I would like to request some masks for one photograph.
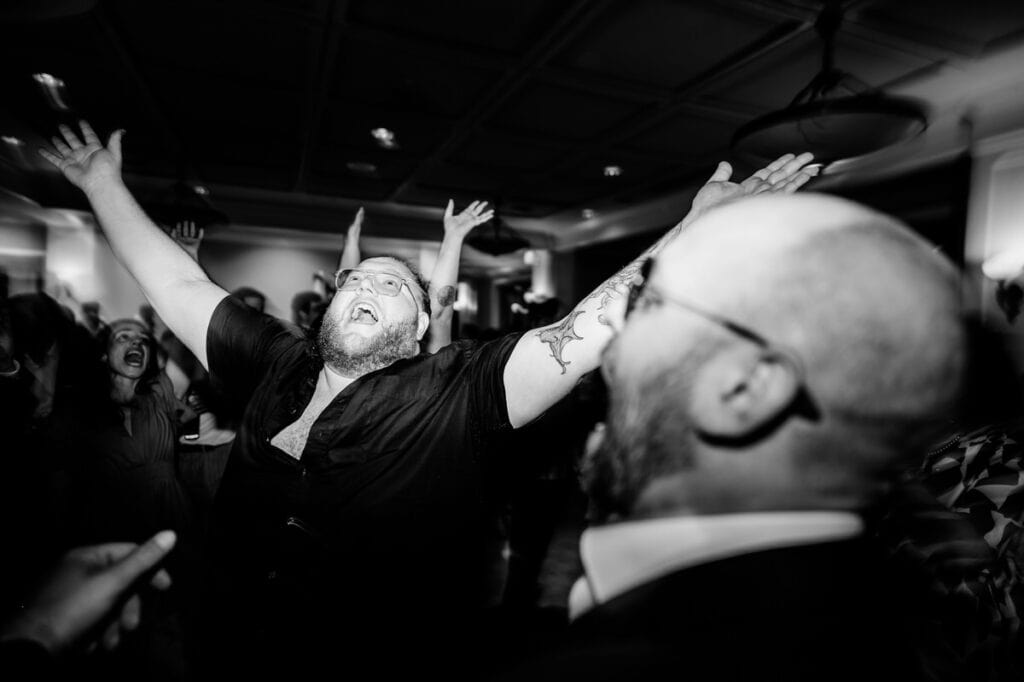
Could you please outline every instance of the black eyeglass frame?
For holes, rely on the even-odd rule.
[[[639,271],[641,281],[631,288],[627,300],[625,316],[627,318],[637,309],[641,310],[659,304],[668,303],[702,318],[763,349],[768,350],[787,359],[796,374],[800,389],[792,407],[795,412],[813,420],[820,418],[820,412],[806,385],[804,364],[797,353],[771,341],[763,335],[747,326],[719,314],[666,293],[648,283],[655,261],[654,256],[645,260]]]

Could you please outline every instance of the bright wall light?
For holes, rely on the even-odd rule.
[[[982,265],[982,270],[985,276],[993,280],[1001,280],[1010,279],[1020,274],[1024,266],[1024,247],[1002,251],[986,259]]]
[[[469,283],[461,280],[458,284],[457,298],[455,302],[453,308],[463,314],[467,314],[473,316],[477,315],[478,306],[477,293],[475,288]]]

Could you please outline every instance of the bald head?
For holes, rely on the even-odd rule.
[[[758,197],[724,206],[701,218],[660,254],[648,280],[649,299],[659,302],[634,312],[606,356],[613,405],[610,426],[619,429],[617,448],[646,453],[618,470],[633,469],[633,502],[649,486],[678,484],[677,475],[700,479],[700,488],[728,501],[730,491],[754,507],[784,506],[804,486],[817,486],[808,472],[828,469],[828,485],[878,476],[929,436],[927,427],[951,413],[960,392],[965,340],[960,316],[958,275],[953,267],[926,242],[893,219],[850,202],[820,195]],[[715,319],[715,315],[749,329],[767,341],[763,346]],[[793,411],[798,403],[809,403],[813,411]],[[750,500],[755,488],[759,494],[777,499]]]
[[[836,414],[902,421],[928,419],[942,414],[956,395],[964,345],[960,316],[959,278],[955,268],[928,243],[894,219],[848,201],[822,195],[763,196],[718,209],[693,225],[691,231],[665,249],[651,278],[667,291],[699,296],[700,302],[723,314],[736,317],[799,356],[811,393]]]

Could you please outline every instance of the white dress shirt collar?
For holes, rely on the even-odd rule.
[[[642,584],[683,568],[747,553],[783,547],[846,539],[863,533],[863,522],[857,515],[845,512],[823,511],[769,512],[717,515],[669,517],[617,523],[588,529],[582,535],[580,545],[584,574],[572,588],[569,601],[569,619],[574,619],[591,608]]]

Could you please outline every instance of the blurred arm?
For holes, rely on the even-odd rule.
[[[793,192],[817,174],[817,168],[804,169],[812,158],[810,154],[790,155],[782,157],[741,183],[730,182],[732,167],[723,162],[695,197],[690,212],[650,248],[595,289],[564,318],[555,324],[530,331],[522,336],[506,364],[504,378],[509,419],[514,428],[527,424],[571,391],[581,377],[599,366],[601,354],[623,317],[630,288],[639,282],[639,272],[644,261],[656,255],[689,224],[715,206],[747,196],[767,192]]]
[[[115,255],[139,284],[157,313],[203,364],[207,367],[206,334],[215,308],[228,293],[211,281],[194,259],[148,218],[124,184],[121,175],[121,130],[112,134],[107,147],[103,146],[87,123],[82,122],[83,142],[68,127],[60,126],[62,138],[53,138],[56,153],[41,149],[44,157],[85,193]]]

